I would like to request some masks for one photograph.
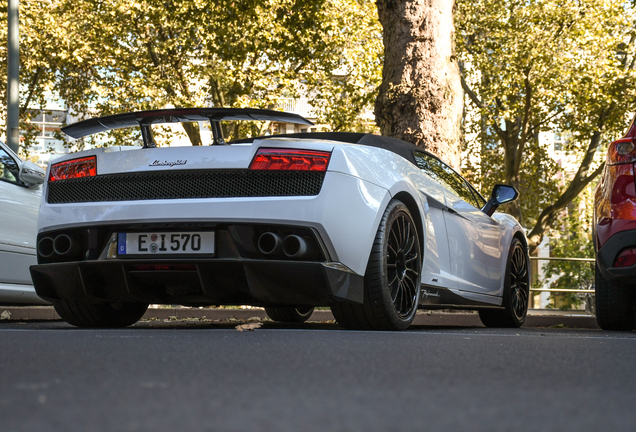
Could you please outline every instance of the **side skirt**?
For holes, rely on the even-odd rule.
[[[467,309],[471,310],[482,309],[502,309],[502,306],[500,306],[468,299],[458,295],[446,288],[421,284],[421,291],[419,309]]]

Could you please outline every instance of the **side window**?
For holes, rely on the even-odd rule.
[[[415,151],[414,154],[417,166],[448,189],[455,192],[460,198],[477,208],[480,208],[484,205],[479,205],[478,201],[473,194],[469,186],[463,178],[442,162],[431,156],[422,152]]]
[[[4,149],[0,148],[0,180],[16,184],[22,184],[19,178],[19,167],[15,160],[7,153]]]
[[[478,208],[483,208],[483,207],[486,203],[486,201],[480,193],[469,183],[469,186],[473,194],[473,195],[478,203]]]

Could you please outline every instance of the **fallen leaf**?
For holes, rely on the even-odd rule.
[[[258,322],[260,323],[251,323],[239,325],[235,327],[236,330],[240,332],[247,331],[252,331],[262,326],[262,323]]]
[[[11,313],[9,311],[5,310],[0,315],[0,320],[9,320],[11,317]]]
[[[254,322],[261,322],[261,319],[262,318],[254,316],[256,317],[251,317],[247,319],[248,324],[249,323]]]
[[[562,324],[558,324],[550,326],[549,328],[569,328],[566,325],[561,323]]]

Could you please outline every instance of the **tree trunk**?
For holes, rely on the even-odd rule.
[[[377,0],[377,6],[380,21],[383,27],[384,53],[383,79],[375,105],[376,122],[380,128],[382,134],[411,142],[438,156],[458,170],[460,163],[460,123],[462,111],[462,93],[458,66],[454,50],[454,27],[453,20],[454,0]]]
[[[202,144],[198,123],[194,122],[185,122],[181,124],[186,132],[190,141],[193,146],[201,146]]]

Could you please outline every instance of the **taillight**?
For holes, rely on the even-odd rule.
[[[608,150],[608,164],[611,165],[626,163],[636,161],[636,152],[634,151],[636,147],[633,138],[622,138],[611,143]]]
[[[288,170],[311,171],[326,171],[329,161],[331,153],[327,152],[307,150],[296,150],[278,149],[260,148],[250,166],[251,170]]]
[[[94,156],[71,160],[54,164],[51,167],[49,178],[49,182],[60,180],[72,179],[77,178],[95,176],[96,174],[96,157]]]
[[[636,264],[636,249],[626,249],[620,253],[615,262],[614,267],[630,267]]]

